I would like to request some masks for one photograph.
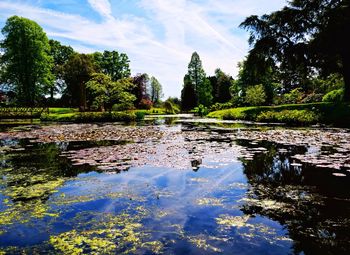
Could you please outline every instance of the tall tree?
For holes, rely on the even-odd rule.
[[[223,103],[228,102],[231,98],[230,89],[233,80],[231,76],[226,74],[220,69],[216,69],[215,71],[216,81],[216,90],[213,89],[214,98],[216,98],[216,102]]]
[[[198,104],[202,104],[208,107],[212,102],[212,87],[210,81],[206,77],[205,71],[203,69],[201,60],[197,52],[193,52],[190,62],[188,66],[188,72],[184,79],[184,86],[183,93],[182,97],[186,99],[183,105],[186,105],[188,100],[191,95],[192,89],[193,89],[195,95],[192,99],[197,107]],[[190,82],[192,86],[188,86]],[[190,95],[186,95],[187,92]],[[187,105],[191,105],[190,103]]]
[[[209,79],[205,78],[198,88],[197,95],[198,93],[198,104],[201,105],[208,107],[212,104],[213,97],[212,94],[212,87],[210,82]]]
[[[202,62],[197,52],[194,52],[191,57],[190,64],[189,62],[188,69],[188,76],[191,82],[196,93],[198,93],[199,87],[201,87],[203,84],[206,78],[206,75],[204,70],[202,66]]]
[[[191,81],[189,75],[185,75],[184,80],[183,88],[181,92],[181,109],[187,111],[193,109],[197,104],[197,97],[195,91],[194,86]]]
[[[93,54],[94,61],[98,69],[103,73],[110,76],[111,77],[113,81],[118,81],[117,80],[130,77],[131,71],[130,73],[129,61],[130,63],[128,56],[124,53],[120,53],[116,51],[104,51],[103,53],[97,52]]]
[[[288,2],[288,5],[279,11],[274,12],[268,15],[248,17],[241,25],[241,26],[251,31],[249,42],[253,47],[249,54],[255,59],[259,58],[266,61],[274,60],[277,64],[280,70],[282,80],[284,84],[302,86],[311,77],[320,73],[326,76],[333,72],[339,72],[343,74],[345,82],[345,100],[350,101],[350,38],[346,35],[350,34],[350,0],[294,0]]]
[[[154,104],[159,102],[163,95],[162,92],[162,86],[158,80],[154,77],[152,76],[150,80],[150,98],[153,103]]]
[[[66,63],[63,68],[63,77],[67,85],[66,91],[65,91],[64,95],[67,100],[69,100],[71,106],[79,107],[80,111],[85,111],[87,107],[87,103],[86,82],[90,80],[92,74],[95,73],[95,67],[92,60],[91,56],[84,54],[73,54]]]
[[[1,81],[13,87],[13,90],[16,94],[16,100],[19,105],[32,106],[36,105],[51,86],[53,82],[53,76],[51,72],[52,68],[52,57],[49,55],[50,47],[48,39],[42,28],[34,21],[24,18],[16,16],[12,16],[7,20],[2,32],[4,39],[0,44],[3,53],[0,64],[3,68]]]
[[[135,86],[133,90],[133,93],[136,97],[135,106],[138,107],[142,100],[145,99],[149,99],[149,96],[147,92],[147,88],[149,81],[149,76],[145,73],[141,74],[137,74],[134,78],[133,76],[133,83]]]
[[[58,41],[50,39],[49,42],[51,50],[50,51],[50,55],[52,56],[53,60],[53,64],[52,73],[53,73],[55,77],[55,81],[53,85],[50,89],[50,96],[51,100],[53,100],[54,94],[62,91],[64,86],[63,73],[63,69],[64,65],[69,59],[74,52],[73,47],[63,45]]]

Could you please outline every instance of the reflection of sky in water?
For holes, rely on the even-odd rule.
[[[285,254],[293,252],[301,255],[304,251],[319,252],[326,247],[331,254],[334,247],[327,242],[336,238],[345,243],[335,254],[341,254],[346,245],[348,228],[346,223],[350,210],[349,202],[338,197],[333,200],[332,194],[346,194],[347,179],[329,179],[329,173],[323,170],[311,168],[306,165],[291,166],[291,155],[313,152],[313,148],[286,146],[265,142],[253,143],[247,140],[235,142],[245,148],[251,148],[246,153],[250,155],[252,150],[262,147],[267,148],[257,152],[247,160],[239,161],[234,151],[223,151],[212,156],[204,149],[205,155],[199,169],[178,170],[151,166],[133,167],[118,174],[112,173],[96,173],[93,168],[80,169],[73,167],[59,156],[61,150],[110,145],[113,141],[96,142],[44,144],[25,147],[26,143],[22,141],[26,151],[18,151],[15,158],[0,158],[4,169],[8,163],[15,165],[14,171],[27,166],[26,175],[39,177],[46,171],[52,179],[64,177],[65,182],[45,198],[26,201],[22,204],[38,203],[46,214],[42,217],[28,216],[27,221],[21,219],[5,226],[0,224],[0,247],[14,246],[27,247],[31,252],[35,244],[42,249],[53,250],[48,243],[50,236],[56,236],[75,229],[79,232],[95,228],[94,220],[98,221],[102,215],[126,215],[143,225],[138,231],[146,234],[144,241],[159,240],[164,244],[163,254]],[[0,213],[7,210],[10,205],[5,202],[7,196],[3,194],[8,188],[0,182]],[[20,141],[5,140],[1,145],[16,146]],[[169,128],[163,126],[162,129],[180,131],[179,126]],[[221,142],[212,140],[211,145],[217,145]],[[140,254],[152,254],[138,250]],[[326,152],[332,148],[323,148]],[[37,170],[30,170],[33,165]],[[324,247],[317,248],[321,243]]]
[[[166,248],[177,254],[198,254],[198,251],[202,254],[214,252],[209,248],[199,248],[186,238],[199,237],[206,239],[223,252],[229,254],[233,251],[249,254],[254,254],[258,251],[264,251],[271,245],[275,247],[276,251],[289,251],[291,242],[271,243],[264,237],[259,237],[259,233],[247,238],[240,235],[248,232],[253,235],[256,230],[229,228],[222,230],[215,220],[219,215],[243,216],[236,202],[246,194],[246,177],[242,174],[242,164],[238,162],[223,167],[214,169],[201,167],[197,172],[189,170],[177,170],[149,167],[133,168],[119,174],[101,174],[94,172],[79,174],[75,180],[69,180],[49,199],[48,203],[53,209],[62,212],[58,218],[45,217],[44,219],[31,221],[32,224],[16,224],[1,238],[0,245],[12,245],[25,246],[37,244],[48,240],[50,234],[52,235],[71,230],[74,226],[74,217],[81,212],[98,212],[118,214],[123,212],[127,208],[135,208],[141,205],[152,213],[142,220],[145,231],[151,233],[157,240],[175,240]],[[262,224],[273,231],[268,238],[286,234],[278,223],[261,217],[255,217],[251,224]],[[59,204],[66,199],[74,199],[75,196],[76,202]],[[211,204],[212,201],[221,201],[217,204]],[[200,201],[205,201],[201,205]]]

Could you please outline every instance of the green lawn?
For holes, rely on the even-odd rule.
[[[293,125],[308,125],[317,123],[332,124],[338,126],[350,126],[350,104],[318,103],[311,103],[309,104],[294,104],[275,106],[266,106],[244,107],[215,111],[208,114],[207,117],[231,120],[242,120],[268,122],[276,122],[285,123]]]

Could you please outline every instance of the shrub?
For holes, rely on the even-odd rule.
[[[262,112],[258,115],[256,119],[257,121],[272,122],[279,122],[291,124],[310,124],[318,122],[320,118],[320,116],[314,112],[307,110],[284,110],[282,111],[266,111]]]
[[[312,94],[308,94],[303,100],[302,98],[302,103],[308,103],[321,102],[323,97],[323,94],[317,93],[310,93]]]
[[[203,105],[200,104],[199,106],[194,108],[193,112],[197,114],[202,117],[207,115],[209,112],[208,108]]]
[[[303,97],[303,93],[300,90],[300,88],[295,88],[297,89],[294,89],[288,93],[284,94],[282,97],[282,103],[285,104],[296,104],[300,103]]]
[[[123,103],[115,104],[112,106],[112,111],[118,111],[133,110],[135,108],[132,102],[127,102]]]
[[[180,111],[178,107],[174,104],[170,101],[172,100],[166,100],[163,104],[164,110],[165,108],[166,113],[173,114],[179,113]]]
[[[232,103],[231,102],[228,102],[224,103],[216,103],[210,107],[210,112],[215,111],[227,109],[233,108],[234,107]]]
[[[261,84],[253,86],[252,86],[247,89],[246,92],[245,98],[245,102],[250,105],[255,106],[263,105],[266,101],[266,94],[264,88],[265,87]]]
[[[110,112],[112,113],[106,112],[79,112],[79,113],[57,114],[43,114],[40,119],[43,121],[48,121],[71,122],[83,123],[96,122],[105,122],[124,121],[126,122],[135,121],[137,118],[136,114],[132,112]]]
[[[143,111],[137,111],[135,112],[136,120],[143,120],[145,115],[147,114]]]
[[[152,108],[153,104],[151,100],[147,99],[142,99],[139,104],[139,108],[142,109],[150,110]]]
[[[342,89],[338,89],[336,90],[330,91],[330,92],[323,96],[322,101],[325,102],[333,102],[338,103],[343,101],[344,90]]]

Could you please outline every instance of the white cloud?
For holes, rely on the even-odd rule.
[[[130,56],[132,72],[145,72],[157,77],[163,85],[166,96],[180,95],[182,84],[182,79],[187,70],[187,66],[193,51],[197,51],[201,57],[207,74],[213,74],[215,69],[219,67],[230,74],[235,75],[237,62],[242,60],[248,49],[246,37],[232,32],[236,30],[239,24],[248,14],[262,14],[269,11],[266,6],[266,1],[258,0],[203,0],[199,1],[179,0],[166,1],[162,0],[139,0],[138,3],[144,15],[138,16],[129,14],[118,17],[113,16],[111,3],[107,0],[88,0],[91,7],[104,18],[100,23],[77,14],[68,14],[53,10],[41,8],[20,1],[14,2],[6,1],[0,3],[0,21],[4,21],[8,17],[12,15],[20,15],[34,20],[43,26],[49,37],[53,37],[63,42],[67,41],[77,50],[83,52],[92,52],[97,50],[112,49],[125,52]],[[270,10],[279,8],[285,2],[282,0],[269,1]],[[165,31],[161,36],[155,32],[155,26]],[[127,5],[128,1],[120,2]]]
[[[112,16],[111,4],[110,3],[108,0],[88,0],[89,3],[94,10],[98,12],[101,16],[109,18]]]

